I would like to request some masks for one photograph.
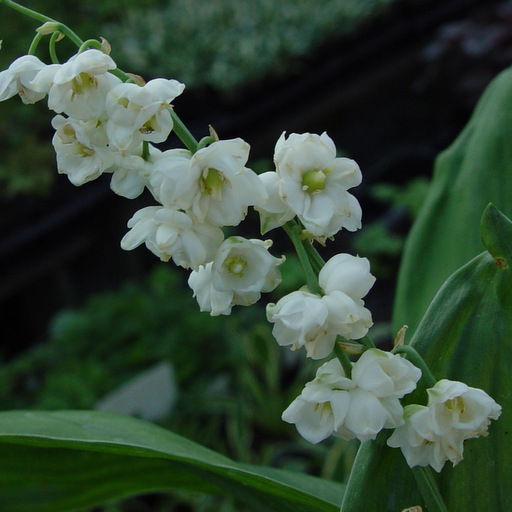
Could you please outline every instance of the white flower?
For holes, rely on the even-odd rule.
[[[327,303],[319,296],[303,290],[298,290],[282,297],[276,304],[272,303],[268,304],[266,310],[268,322],[274,323],[272,333],[279,345],[284,346],[290,345],[293,351],[305,346],[308,356],[314,359],[320,359],[326,357],[332,352],[337,334],[329,323],[329,309]]]
[[[403,410],[398,399],[392,396],[386,397],[378,397],[373,393],[358,387],[355,381],[347,378],[340,363],[336,358],[319,367],[315,379],[307,384],[302,392],[283,413],[282,417],[284,421],[295,424],[298,431],[309,442],[316,443],[328,437],[333,433],[347,440],[357,438],[362,441],[374,439],[383,428],[395,428],[403,423]]]
[[[31,86],[37,91],[48,92],[48,107],[58,113],[64,113],[73,118],[82,120],[95,119],[104,119],[105,107],[105,99],[108,91],[117,85],[123,83],[120,79],[107,72],[117,66],[110,56],[96,49],[90,49],[73,56],[64,64],[53,64],[42,69],[31,82]]]
[[[165,141],[173,128],[173,122],[169,109],[173,100],[183,92],[185,85],[175,80],[155,79],[141,86],[131,83],[121,83],[109,91],[106,100],[106,110],[108,118],[107,133],[112,144],[121,150],[125,150],[134,144],[138,144],[142,141],[148,141],[156,143]]]
[[[96,120],[84,121],[68,118],[58,115],[52,119],[52,125],[56,131],[52,140],[53,145],[56,152],[58,173],[67,175],[69,179],[76,187],[97,178],[113,164],[113,156],[107,146],[108,142],[102,124]]]
[[[263,292],[271,292],[281,281],[281,276],[278,266],[284,262],[285,257],[277,258],[271,255],[268,250],[272,244],[271,240],[264,241],[256,239],[246,239],[236,235],[225,240],[220,247],[213,261],[212,273],[214,287],[220,291],[232,291],[241,297],[245,294],[253,294]]]
[[[214,224],[221,226],[237,226],[245,217],[248,207],[260,203],[266,195],[265,189],[261,182],[253,171],[245,167],[249,154],[250,146],[241,139],[237,139],[218,141],[196,152],[191,159],[190,172],[198,187],[193,200],[192,209],[193,214],[200,222],[205,219]]]
[[[193,175],[190,171],[191,154],[190,151],[183,149],[171,149],[162,153],[154,163],[149,179],[149,188],[156,200],[166,207],[174,207],[186,210],[191,208],[194,197],[199,190],[199,184]]]
[[[430,465],[435,471],[440,472],[448,459],[455,465],[463,459],[463,443],[465,438],[463,432],[459,430],[452,431],[450,435],[439,436],[434,431],[432,420],[432,412],[429,407],[413,404],[404,407],[404,424],[396,429],[387,441],[388,446],[395,448],[400,448],[407,462],[410,467]]]
[[[429,399],[428,404],[432,412],[432,420],[435,433],[442,436],[454,429],[465,431],[466,438],[486,435],[490,419],[496,420],[501,415],[501,407],[486,393],[480,389],[470,387],[461,382],[444,379],[436,383],[434,387],[427,390]]]
[[[210,312],[211,316],[226,315],[230,315],[233,304],[233,292],[225,291],[219,291],[214,288],[212,282],[212,261],[203,266],[202,265],[196,270],[192,271],[188,279],[188,283],[193,292],[193,296],[197,299],[201,312]]]
[[[32,55],[26,55],[17,59],[11,64],[7,70],[0,72],[0,101],[6,100],[18,94],[25,104],[33,104],[46,96],[47,91],[35,91],[30,84],[38,72],[47,66],[36,57]]]
[[[340,291],[334,291],[329,294],[322,297],[323,301],[327,307],[329,312],[329,321],[330,329],[334,331],[338,335],[342,336],[348,339],[356,340],[362,338],[367,334],[369,329],[373,324],[371,314],[369,310],[365,308],[362,300],[355,300],[346,294]]]
[[[472,388],[463,383],[444,379],[438,382],[434,387],[427,390],[429,399],[426,407],[414,404],[404,407],[404,416],[405,424],[397,429],[387,441],[389,446],[401,449],[410,467],[431,465],[438,473],[443,467],[445,462],[449,460],[455,465],[463,459],[464,442],[468,439],[480,436],[486,436],[489,423],[491,419],[497,419],[501,413],[501,407],[481,389]]]
[[[416,367],[410,362],[399,355],[377,349],[370,349],[365,351],[353,366],[352,374],[352,378],[359,387],[374,394],[378,397],[390,397],[401,398],[406,394],[411,393],[416,387],[416,385],[421,376],[421,370]]]
[[[295,213],[281,198],[279,189],[280,185],[280,179],[278,174],[274,171],[270,171],[258,175],[258,177],[265,187],[267,194],[262,202],[253,207],[260,214],[261,231],[263,234],[275,228],[283,225],[287,222],[295,217]]]
[[[306,229],[314,236],[325,237],[333,236],[342,228],[354,231],[361,227],[361,209],[357,201],[347,190],[361,183],[361,171],[354,161],[347,158],[337,158],[335,145],[326,133],[319,135],[307,133],[303,134],[291,134],[287,140],[283,132],[275,147],[274,161],[280,178],[280,195],[284,202],[296,213]]]
[[[141,209],[129,220],[128,227],[132,229],[122,238],[121,247],[126,250],[130,250],[144,243],[146,247],[163,261],[168,261],[171,257],[176,264],[185,268],[197,269],[201,265],[212,260],[223,239],[223,233],[219,227],[206,223],[197,224],[187,215],[183,212],[163,207],[156,206]]]
[[[368,259],[341,253],[330,258],[322,268],[319,274],[318,283],[326,295],[334,291],[340,291],[346,294],[356,301],[363,298],[369,292],[376,280],[374,276],[370,273],[370,264]]]
[[[258,301],[262,292],[272,291],[281,281],[281,276],[278,267],[286,258],[274,258],[267,250],[272,244],[271,240],[263,241],[255,239],[249,240],[237,236],[226,239],[220,246],[212,263],[192,273],[189,279],[189,284],[193,290],[202,311],[210,311],[212,316],[220,314],[229,314],[233,305],[249,306]]]

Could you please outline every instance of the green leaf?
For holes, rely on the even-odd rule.
[[[398,283],[393,322],[395,332],[405,324],[414,332],[429,304],[444,281],[457,269],[484,250],[478,231],[481,214],[488,203],[493,203],[508,216],[512,215],[512,101],[512,68],[500,74],[487,88],[468,124],[453,144],[438,157],[435,164],[434,175],[429,192],[405,245]]]
[[[482,236],[490,251],[479,255],[452,275],[443,286],[430,306],[411,341],[411,345],[422,355],[437,379],[445,378],[462,381],[470,386],[483,389],[503,407],[502,416],[490,425],[488,437],[468,440],[464,448],[464,459],[453,469],[448,462],[440,474],[435,476],[449,512],[486,511],[508,511],[512,502],[512,453],[510,449],[510,433],[512,429],[512,409],[510,405],[512,342],[512,269],[507,265],[512,259],[512,223],[492,206],[486,209],[482,219]],[[400,511],[408,507],[424,504],[414,482],[412,471],[405,463],[400,450],[387,447],[384,441],[389,434],[383,432],[374,443],[363,443],[357,457],[347,488],[342,508],[342,512],[363,512]],[[423,386],[407,397],[405,403],[426,403],[426,394]]]
[[[342,498],[343,485],[283,470],[241,464],[159,427],[133,418],[106,413],[79,411],[39,412],[11,411],[0,413],[0,511],[5,512],[53,512],[77,510],[135,494],[176,489],[235,496],[251,510],[307,512],[337,511]]]

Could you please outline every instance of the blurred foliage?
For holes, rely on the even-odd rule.
[[[361,23],[379,12],[393,0],[291,0],[276,1],[272,0],[214,0],[208,1],[172,0],[146,9],[137,7],[125,11],[122,23],[106,25],[104,35],[111,43],[120,64],[147,76],[171,76],[193,87],[209,86],[219,91],[231,91],[237,87],[261,82],[270,75],[281,75],[298,66],[296,58],[309,54],[325,42],[353,32]]]
[[[239,308],[230,316],[214,317],[200,312],[190,290],[183,287],[183,275],[167,266],[158,265],[143,284],[128,283],[119,291],[93,296],[81,309],[60,312],[51,324],[49,340],[13,360],[3,363],[0,369],[0,398],[3,409],[91,409],[104,396],[136,375],[157,363],[167,361],[173,365],[178,391],[177,401],[169,417],[162,419],[160,424],[180,434],[241,461],[300,470],[341,480],[346,480],[356,446],[332,440],[315,447],[299,438],[294,427],[281,421],[281,413],[301,391],[305,383],[312,378],[318,363],[304,358],[304,354],[280,348],[271,335],[271,327],[266,321],[263,307]],[[187,494],[149,499],[155,502],[149,510],[166,510],[164,503],[186,503],[196,511],[232,511],[233,503],[218,498]],[[282,266],[285,290],[296,286],[298,264],[293,256]],[[117,505],[105,508],[105,512],[141,510],[136,504],[141,498],[134,498],[121,508]]]
[[[399,185],[388,183],[379,183],[372,186],[370,195],[379,202],[387,204],[386,216],[364,227],[353,239],[353,247],[356,252],[369,258],[373,274],[380,278],[394,277],[405,241],[407,230],[401,232],[395,229],[393,225],[395,219],[404,220],[408,227],[416,217],[426,197],[430,181],[424,177],[418,177],[403,185]]]
[[[320,3],[315,0],[285,0],[279,3],[272,0],[212,0],[208,2],[201,0],[104,0],[100,2],[89,0],[77,0],[71,4],[57,0],[21,0],[23,5],[67,24],[83,39],[106,37],[112,45],[114,58],[122,69],[151,78],[156,76],[171,77],[184,81],[188,88],[210,87],[218,92],[229,93],[246,85],[257,85],[270,75],[280,75],[298,66],[297,58],[309,54],[327,41],[352,32],[364,21],[395,0],[327,0]],[[55,179],[55,161],[49,142],[51,137],[50,114],[42,108],[22,105],[18,100],[0,103],[0,173],[0,195],[15,196],[21,194],[47,195]],[[0,69],[6,69],[13,60],[26,53],[38,22],[1,6],[0,38],[3,42],[0,57]],[[58,46],[58,56],[65,61],[76,49],[65,39]],[[38,56],[49,62],[44,42],[38,47]],[[18,133],[30,133],[29,140]]]

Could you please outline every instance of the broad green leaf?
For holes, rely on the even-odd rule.
[[[456,270],[484,250],[478,231],[480,217],[486,205],[491,202],[507,215],[512,216],[512,83],[512,68],[500,74],[487,88],[468,124],[453,144],[439,155],[435,165],[434,174],[428,195],[405,245],[398,283],[393,321],[395,333],[405,323],[413,333],[429,304],[444,281]]]
[[[411,345],[423,356],[436,377],[462,381],[471,386],[484,389],[504,408],[501,417],[490,425],[488,437],[467,440],[464,450],[464,459],[454,469],[448,462],[437,478],[442,495],[450,512],[485,511],[511,511],[512,497],[512,453],[509,440],[512,429],[512,413],[510,391],[512,387],[512,243],[512,223],[492,206],[486,209],[482,221],[482,236],[490,252],[482,253],[452,275],[441,289],[430,306],[411,341]],[[388,435],[384,431],[375,442],[364,443],[360,449],[348,484],[342,508],[342,512],[398,512],[414,505],[424,505],[411,471],[398,449],[391,449],[384,444]],[[426,404],[426,394],[423,386],[408,397],[406,402]]]
[[[241,464],[159,427],[133,418],[108,413],[79,411],[42,412],[11,411],[0,413],[0,511],[5,512],[53,512],[77,510],[136,494],[176,489],[235,496],[250,510],[304,512],[338,511],[344,489],[342,485],[305,475],[282,470]]]

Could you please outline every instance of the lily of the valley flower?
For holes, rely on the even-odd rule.
[[[281,281],[281,275],[278,266],[284,261],[284,257],[276,258],[268,252],[271,242],[254,239],[248,240],[241,237],[230,237],[222,243],[212,263],[193,272],[189,278],[189,284],[193,290],[202,311],[209,311],[212,316],[223,314],[229,314],[233,305],[251,305],[258,301],[262,292],[271,292]]]
[[[282,417],[284,421],[295,424],[298,431],[305,439],[313,443],[317,443],[334,433],[345,439],[357,438],[362,441],[374,439],[383,428],[395,428],[403,423],[403,410],[398,398],[415,388],[420,372],[412,370],[412,364],[404,360],[398,355],[382,355],[374,353],[366,357],[361,364],[363,368],[359,371],[358,366],[362,358],[353,365],[352,378],[347,378],[339,361],[335,358],[318,368],[315,379],[307,384],[302,392],[283,413]],[[388,375],[382,388],[376,391],[373,375],[374,370],[378,373],[382,370],[382,359],[387,361]],[[403,370],[405,366],[409,375],[408,384],[404,386]]]
[[[245,166],[248,159],[250,147],[243,139],[237,139],[217,141],[198,151],[193,155],[190,164],[190,177],[197,185],[191,209],[195,217],[201,222],[205,219],[214,224],[221,226],[236,226],[246,217],[248,207],[259,203],[266,195],[265,189],[258,177],[253,171]]]
[[[163,207],[154,206],[144,208],[136,212],[127,224],[130,230],[123,238],[121,242],[121,247],[126,250],[131,250],[144,243],[146,247],[163,261],[167,261],[172,258],[176,264],[185,268],[198,269],[200,265],[212,260],[223,240],[223,233],[219,227],[206,223],[196,223],[187,215],[183,212]]]
[[[410,467],[429,465],[440,473],[446,461],[451,461],[454,466],[463,459],[464,442],[468,439],[487,435],[487,430],[491,419],[497,419],[501,413],[501,407],[486,393],[480,389],[470,387],[460,382],[443,379],[437,383],[434,387],[427,390],[429,399],[426,407],[414,404],[406,407],[404,411],[404,417],[405,423],[396,430],[386,443],[391,447],[400,448]]]
[[[106,111],[108,118],[107,133],[112,144],[121,150],[126,150],[132,145],[138,146],[142,140],[156,143],[165,141],[173,128],[173,122],[169,109],[173,100],[183,92],[185,85],[175,80],[154,79],[142,86],[132,83],[121,83],[109,91],[106,100]]]
[[[64,113],[70,117],[83,120],[96,119],[104,119],[105,109],[105,99],[108,92],[122,81],[107,71],[117,67],[111,57],[96,49],[91,49],[72,56],[65,64],[53,64],[45,67],[37,74],[31,84],[35,91],[48,92],[48,107],[58,113]]]
[[[18,94],[24,104],[33,104],[46,96],[47,91],[37,91],[32,88],[31,83],[39,71],[47,66],[34,55],[26,55],[17,59],[11,64],[7,70],[0,72],[0,101],[6,100]]]
[[[336,149],[332,140],[325,132],[321,135],[307,133],[303,134],[291,134],[287,139],[283,133],[277,143],[275,149],[274,160],[280,180],[280,196],[289,208],[295,212],[308,232],[317,237],[329,237],[335,235],[342,227],[353,232],[361,227],[361,208],[357,201],[347,190],[360,184],[362,178],[360,169],[353,160],[336,156]]]
[[[58,172],[67,175],[69,179],[76,187],[97,178],[104,172],[109,169],[114,162],[114,158],[108,147],[108,142],[103,125],[97,120],[82,121],[57,115],[52,121],[52,125],[56,131],[52,141],[56,153]]]

